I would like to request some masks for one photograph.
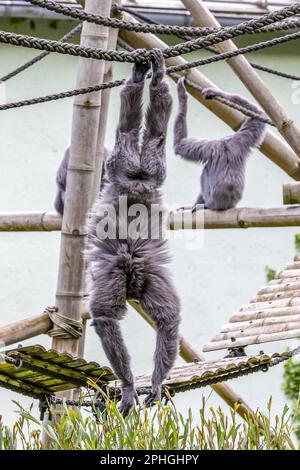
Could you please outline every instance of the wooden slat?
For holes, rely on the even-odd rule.
[[[275,280],[278,279],[284,279],[295,278],[299,278],[300,276],[300,269],[288,269],[280,272],[276,275]]]
[[[286,307],[280,308],[268,309],[250,312],[238,312],[232,315],[229,320],[230,322],[251,320],[263,318],[278,317],[287,317],[290,315],[296,315],[300,314],[300,307]]]
[[[250,329],[263,326],[269,325],[282,324],[286,324],[286,322],[291,323],[300,323],[300,315],[296,315],[292,316],[287,317],[289,318],[284,317],[272,318],[266,318],[253,320],[236,322],[227,324],[221,327],[221,333],[233,332],[238,331],[242,328],[246,329]]]
[[[248,327],[243,327],[238,330],[220,334],[216,335],[212,338],[212,342],[216,342],[226,340],[231,340],[231,338],[238,338],[247,337],[250,335],[259,335],[270,334],[288,331],[295,330],[300,330],[300,322],[278,323],[280,324],[268,325],[249,329]]]
[[[290,298],[299,297],[300,299],[300,290],[290,290],[288,291],[284,291],[272,293],[261,294],[254,297],[250,300],[250,303],[264,302],[269,301],[277,300],[286,298]]]
[[[275,279],[270,281],[269,284],[270,285],[278,285],[286,283],[291,283],[289,284],[296,282],[300,282],[300,276],[296,276],[298,277],[282,278],[275,278]]]
[[[234,341],[228,340],[207,343],[203,348],[203,351],[206,352],[215,350],[233,348],[250,345],[271,342],[275,341],[279,341],[293,338],[300,337],[300,329],[295,330],[277,333],[252,336],[248,336],[243,338],[239,338]]]
[[[262,288],[258,291],[258,295],[270,293],[283,292],[287,292],[291,291],[300,290],[300,282],[298,281],[292,281],[286,282],[288,281],[281,282],[284,280],[279,280],[282,281],[275,284],[268,283],[270,284],[263,288]]]
[[[290,297],[286,298],[274,300],[261,302],[255,302],[243,305],[240,309],[241,312],[260,311],[258,310],[277,308],[287,307],[298,306],[300,305],[300,297],[288,298]]]

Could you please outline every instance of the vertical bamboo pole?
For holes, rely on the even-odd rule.
[[[285,139],[300,158],[300,131],[286,113],[280,104],[270,91],[264,82],[252,67],[244,56],[241,55],[227,60],[228,64],[256,99],[271,119]],[[193,17],[197,25],[205,27],[212,27],[219,28],[220,25],[213,15],[205,5],[202,0],[180,0]],[[232,40],[227,40],[214,46],[221,52],[226,52],[238,49]]]
[[[85,293],[85,278],[86,264],[83,257],[86,239],[86,216],[93,200],[94,195],[94,177],[96,161],[96,152],[101,103],[101,94],[97,92],[75,98],[74,103],[71,142],[70,160],[67,177],[67,186],[65,200],[65,206],[62,227],[60,255],[56,299],[56,303],[59,313],[76,320],[80,320],[82,311],[82,300]],[[79,59],[77,82],[77,87],[84,87],[102,82],[105,68],[105,62],[91,59]],[[108,39],[108,28],[85,22],[83,26],[81,37],[81,45],[106,49]],[[77,356],[80,348],[82,351],[84,339],[64,339],[54,338],[52,344],[53,349]],[[95,14],[109,16],[111,8],[111,0],[85,0],[85,11]]]
[[[99,123],[99,127],[97,147],[96,154],[96,160],[98,164],[96,167],[94,182],[94,192],[97,193],[99,189],[103,166],[105,159],[105,137],[107,125],[107,120],[109,108],[110,95],[111,91],[110,89],[106,89],[102,91],[101,98],[101,111]],[[108,44],[107,48],[111,50],[112,49],[116,49],[119,30],[115,28],[110,28],[109,33]],[[105,83],[113,80],[113,62],[106,62],[103,81]],[[118,6],[122,5],[122,0],[114,0],[113,3]]]
[[[290,176],[296,180],[300,180],[300,173],[299,160],[288,144],[268,129],[264,140],[260,147],[260,151],[281,168]],[[241,113],[215,100],[205,100],[199,91],[187,85],[187,89],[192,96],[199,101],[213,113],[235,130],[239,129],[245,118]],[[123,30],[119,32],[122,39],[135,48],[157,48],[164,49],[168,47],[167,44],[153,34],[138,33]],[[208,87],[217,86],[212,82],[199,70],[194,68],[185,72],[184,75],[193,82],[204,88]],[[187,62],[181,57],[174,57],[166,60],[166,64],[170,66],[183,64]],[[129,21],[135,21],[132,16],[124,13],[123,18]],[[173,75],[169,76],[177,82],[177,78]]]

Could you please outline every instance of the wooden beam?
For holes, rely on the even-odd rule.
[[[255,98],[270,118],[286,141],[287,141],[300,159],[300,131],[296,126],[293,120],[289,117],[276,98],[272,94],[270,90],[257,73],[242,54],[227,60],[227,63]],[[180,0],[193,17],[197,25],[204,27],[208,27],[221,28],[220,24],[209,10],[202,0]],[[214,45],[221,53],[226,52],[233,51],[237,49],[233,41],[228,40],[221,43]]]
[[[300,206],[283,206],[272,208],[236,208],[225,211],[215,211],[207,210],[197,216],[189,211],[171,211],[169,215],[168,225],[168,229],[172,230],[191,229],[240,229],[266,227],[279,227],[300,226]],[[0,213],[0,232],[13,232],[58,231],[61,229],[62,221],[60,216],[53,212],[29,212],[5,213]]]
[[[298,158],[289,145],[268,129],[264,140],[259,150],[289,175],[296,180],[300,180],[300,163]],[[245,116],[233,109],[214,100],[205,100],[200,92],[187,85],[187,89],[191,95],[223,121],[230,126],[233,130],[238,130],[245,119]],[[148,49],[155,48],[165,49],[169,46],[153,34],[138,33],[122,30],[120,33],[120,37],[131,46],[135,48],[144,48]],[[182,74],[201,87],[213,87],[217,86],[198,70],[194,68],[186,71]],[[180,65],[188,62],[181,57],[176,57],[165,60],[168,66]],[[128,13],[122,15],[128,21],[135,21]],[[177,81],[176,77],[169,75],[173,80]]]
[[[101,92],[93,93],[76,97],[74,101],[69,168],[68,166],[64,213],[62,224],[61,242],[58,279],[57,283],[56,304],[59,313],[76,320],[81,321],[82,305],[82,300],[85,294],[86,284],[86,261],[83,256],[86,243],[86,216],[96,195],[95,193],[94,176],[97,172],[97,166],[101,163],[96,158],[96,152],[101,106]],[[78,62],[77,82],[76,87],[84,87],[97,83],[103,82],[105,67],[104,61],[80,58]],[[85,22],[84,21],[81,36],[81,45],[106,49],[108,40],[108,28]],[[80,341],[76,338],[64,339],[53,337],[52,346],[56,351],[68,353],[76,357],[83,353],[84,345],[84,335]],[[85,11],[99,15],[110,16],[111,0],[85,0]],[[69,391],[66,396],[70,399],[73,395],[73,391]]]

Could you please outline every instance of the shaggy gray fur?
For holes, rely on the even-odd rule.
[[[252,148],[259,145],[263,139],[266,125],[255,118],[248,118],[234,135],[217,140],[210,140],[187,137],[187,125],[186,121],[187,109],[187,94],[184,84],[184,77],[178,81],[178,90],[179,108],[174,127],[174,152],[187,160],[205,164],[201,177],[201,191],[197,198],[192,210],[196,210],[198,204],[203,204],[205,208],[216,210],[224,210],[235,207],[242,197],[245,183],[245,164]],[[238,95],[231,95],[214,88],[208,88],[202,91],[205,99],[213,99],[217,96],[225,97],[238,104],[265,117],[264,113],[257,107]]]
[[[62,216],[64,211],[65,194],[67,181],[67,173],[70,157],[70,147],[67,147],[62,160],[57,171],[56,178],[57,190],[56,197],[54,202],[54,206],[57,212]],[[106,178],[104,173],[101,180],[100,191],[101,191]],[[104,151],[104,161],[108,158],[109,151],[105,148]]]
[[[90,311],[96,331],[100,338],[105,352],[116,374],[121,381],[122,397],[119,410],[126,415],[134,403],[136,396],[133,375],[130,366],[130,358],[121,333],[119,322],[126,314],[126,299],[137,299],[143,308],[155,322],[157,327],[157,336],[151,394],[145,399],[148,406],[161,398],[161,386],[176,358],[178,346],[178,329],[180,318],[180,303],[169,271],[165,264],[170,260],[166,242],[161,235],[154,239],[133,238],[127,233],[125,237],[120,236],[121,225],[133,219],[126,214],[126,221],[122,220],[119,214],[119,196],[127,196],[129,208],[136,204],[143,204],[150,211],[152,203],[162,206],[162,197],[159,189],[166,177],[166,161],[165,148],[167,127],[171,111],[172,100],[168,85],[164,78],[164,63],[161,51],[155,50],[152,64],[153,74],[150,86],[150,102],[146,115],[145,126],[140,144],[140,135],[142,120],[142,98],[145,79],[150,63],[134,64],[132,76],[126,83],[121,92],[121,108],[114,149],[106,163],[106,173],[108,181],[94,205],[89,223],[91,274],[91,282]],[[113,205],[118,215],[116,222],[117,238],[101,240],[97,236],[97,226],[103,218],[105,204]],[[141,232],[148,232],[149,216],[141,221]]]

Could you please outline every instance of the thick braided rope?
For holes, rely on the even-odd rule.
[[[266,26],[262,27],[261,29],[255,30],[250,31],[249,34],[258,34],[263,33],[278,32],[286,30],[296,29],[300,28],[300,19],[288,19]],[[156,25],[160,25],[160,23],[134,10],[135,7],[126,7],[114,5],[113,4],[112,9],[112,13],[119,12],[125,12],[149,24]],[[173,32],[174,35],[178,37],[186,37],[188,36],[192,39],[193,34],[185,33],[184,34],[183,29],[194,29],[193,27],[189,28],[185,27],[176,27],[176,31]],[[218,31],[224,28],[212,28],[206,27],[205,29],[211,33]]]
[[[175,34],[178,32],[185,34],[189,34],[190,36],[197,37],[223,30],[223,28],[195,27],[176,26],[172,25],[150,24],[131,23],[131,22],[89,13],[85,12],[85,11],[64,6],[54,1],[48,0],[25,0],[32,4],[63,15],[104,26],[138,32],[161,34]],[[300,13],[300,11],[295,8],[296,12],[282,17],[278,16],[278,21],[295,14]],[[113,10],[114,12],[122,9],[116,6]],[[290,9],[292,7],[286,7],[285,9],[279,10],[281,11]],[[255,32],[255,29],[250,29],[249,33]],[[273,13],[264,16],[269,16],[275,13]]]
[[[122,79],[123,80],[118,80],[84,88],[72,90],[55,94],[47,95],[43,97],[39,97],[0,105],[0,111],[18,108],[57,100],[79,95],[95,92],[109,88],[113,88],[118,87],[124,84],[126,80]],[[215,99],[239,111],[249,117],[254,118],[267,124],[274,126],[272,122],[268,118],[264,118],[259,114],[256,113],[226,99],[221,97],[215,97]],[[188,79],[185,79],[186,83],[193,88],[202,93],[203,88]],[[166,73],[172,73],[168,68]],[[175,73],[178,79],[182,77]],[[152,77],[150,73],[147,77],[148,78]]]
[[[289,30],[300,27],[300,20],[290,19],[265,27],[257,32],[265,32],[283,30]],[[252,67],[257,69],[280,77],[298,81],[300,80],[300,76],[289,74],[258,64],[251,62],[249,62]],[[138,13],[132,9],[124,7],[120,7],[114,6],[114,8],[118,10],[127,12],[131,14],[137,18],[143,21],[148,22],[152,24],[159,24],[158,22],[140,13]],[[215,47],[211,46],[207,46],[205,49],[215,54],[221,54]],[[174,35],[185,40],[191,39],[190,36],[181,33],[177,33]],[[126,50],[130,50],[124,41],[118,43]]]
[[[68,339],[72,338],[79,339],[82,335],[82,323],[80,320],[76,320],[64,315],[60,314],[55,307],[48,307],[45,311],[48,315],[50,319],[53,324],[53,328],[48,331],[48,335],[52,337],[63,339]]]
[[[52,52],[56,52],[89,58],[101,59],[109,61],[130,62],[140,62],[151,59],[151,52],[144,49],[138,49],[130,53],[126,51],[118,52],[79,46],[69,45],[56,41],[49,41],[42,39],[19,35],[14,35],[11,33],[0,32],[0,42],[47,50]],[[247,21],[236,26],[228,27],[202,38],[196,39],[164,49],[164,58],[174,57],[207,47],[244,34],[267,25],[291,16],[300,13],[300,3],[296,4],[285,8],[271,14],[265,15],[258,19]],[[37,2],[43,0],[33,0]]]
[[[142,62],[146,60],[151,60],[152,54],[152,50],[140,49],[135,49],[131,52],[125,51],[116,51],[112,50],[106,51],[102,49],[87,47],[38,38],[0,31],[0,42],[17,46],[32,48],[87,58],[102,60],[133,63],[134,62]],[[239,49],[196,61],[176,67],[174,71],[184,70],[201,65],[206,65],[210,63],[228,59],[235,56],[277,45],[300,38],[300,31],[293,33]],[[205,40],[205,44],[201,44],[196,41],[190,41],[167,48],[162,51],[165,58],[173,57],[190,52],[193,50],[205,48],[215,41],[218,43],[220,38]]]
[[[270,119],[266,117],[265,118],[260,114],[254,112],[243,107],[243,106],[239,105],[228,99],[223,97],[216,96],[214,99],[232,108],[237,110],[243,114],[247,116],[258,120],[274,127],[274,125]],[[191,87],[202,93],[203,87],[195,83],[191,80],[185,77],[185,82]],[[134,49],[123,41],[118,38],[118,45],[124,48],[129,51]],[[173,72],[173,67],[169,67],[166,71],[166,73],[174,75],[177,79],[181,79],[181,75]],[[149,74],[147,78],[150,78]]]
[[[125,80],[126,79],[122,79],[97,85],[87,87],[54,94],[46,95],[46,96],[29,99],[16,102],[8,103],[0,106],[0,111],[12,109],[19,108],[32,105],[45,103],[48,102],[71,97],[79,95],[88,94],[93,92],[97,92],[109,88],[113,88],[118,87],[124,84]]]
[[[51,53],[46,51],[45,51],[25,63],[6,75],[1,78],[0,77],[0,82],[4,82],[24,71],[28,68],[40,61],[46,57]],[[74,37],[77,33],[81,31],[82,27],[82,24],[79,24],[69,32],[60,39],[60,42],[67,42]]]
[[[244,55],[251,52],[271,47],[288,42],[294,40],[300,39],[300,31],[293,33],[266,41],[259,43],[247,46],[242,48],[208,57],[209,58],[203,58],[189,63],[176,66],[172,68],[174,72],[178,72],[200,66],[206,65],[223,60],[227,60],[233,57],[240,55]]]
[[[172,35],[176,32],[180,32],[198,37],[209,34],[218,30],[220,28],[184,27],[173,25],[158,24],[156,25],[136,23],[94,14],[88,13],[81,9],[74,9],[74,8],[62,5],[54,1],[46,0],[26,0],[27,2],[45,9],[70,17],[95,24],[113,28],[122,29],[129,31],[148,33],[163,34]],[[114,5],[111,11],[116,12],[123,10]]]

